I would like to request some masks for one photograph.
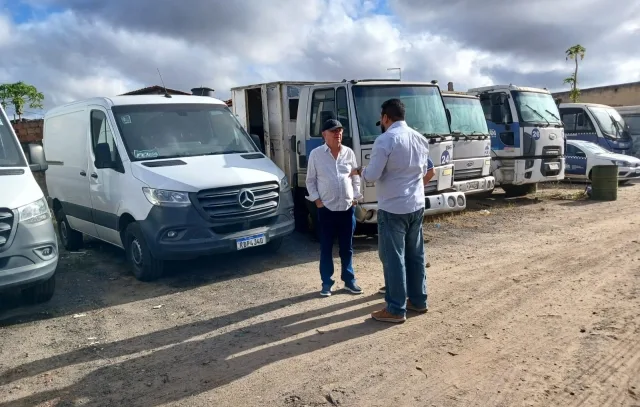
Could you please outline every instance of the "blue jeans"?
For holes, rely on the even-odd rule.
[[[386,290],[385,298],[387,305],[387,311],[396,315],[406,315],[406,299],[409,298],[415,307],[422,308],[427,307],[427,290],[424,241],[422,223],[423,225],[424,208],[415,212],[407,214],[393,214],[379,209],[378,216],[378,237],[379,255],[383,266]]]
[[[323,287],[331,287],[334,283],[332,277],[334,273],[333,252],[334,240],[337,234],[339,245],[339,252],[341,260],[341,279],[347,284],[351,284],[355,283],[355,277],[352,264],[353,250],[352,243],[356,224],[354,206],[346,211],[332,211],[324,207],[318,209],[318,223],[320,231],[321,257],[320,255],[320,271]]]

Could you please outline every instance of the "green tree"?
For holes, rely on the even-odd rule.
[[[42,103],[44,99],[44,95],[38,91],[35,86],[20,81],[15,83],[0,85],[0,103],[6,110],[8,103],[12,104],[18,117],[21,118],[24,113],[24,108],[27,103],[30,108],[37,109],[42,109],[43,107]]]
[[[570,59],[575,61],[575,69],[573,74],[569,77],[564,79],[563,83],[571,85],[570,98],[574,103],[577,102],[580,95],[580,91],[578,87],[578,59],[583,60],[586,52],[586,48],[578,44],[567,49],[565,53],[566,55],[566,60]]]

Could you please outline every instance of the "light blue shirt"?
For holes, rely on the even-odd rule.
[[[362,171],[362,179],[367,182],[375,182],[379,209],[395,214],[406,214],[415,212],[425,207],[425,197],[423,179],[429,169],[433,168],[433,164],[429,157],[429,148],[428,139],[408,126],[405,121],[399,121],[392,124],[387,130],[375,140],[369,165]]]

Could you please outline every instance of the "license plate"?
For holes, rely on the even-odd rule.
[[[237,250],[242,250],[248,248],[264,245],[266,244],[266,238],[264,234],[249,236],[236,240]]]
[[[476,182],[472,182],[467,184],[468,185],[468,189],[472,190],[474,189],[478,189],[479,187],[479,183],[477,180]]]
[[[558,170],[559,168],[559,164],[557,163],[550,163],[548,164],[550,169],[554,170]]]

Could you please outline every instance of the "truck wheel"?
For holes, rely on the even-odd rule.
[[[83,234],[77,231],[73,230],[70,226],[65,213],[63,209],[59,209],[56,214],[56,218],[58,226],[58,230],[61,241],[66,250],[71,251],[75,251],[81,249],[83,246]]]
[[[55,288],[55,274],[47,280],[41,282],[36,285],[23,289],[21,293],[23,300],[29,304],[35,304],[44,303],[50,301],[54,294]]]
[[[501,187],[505,192],[506,197],[520,197],[525,196],[528,194],[537,192],[537,183],[533,184],[515,185],[505,185]]]
[[[164,271],[164,261],[154,258],[147,245],[139,225],[134,222],[127,227],[125,234],[125,246],[126,256],[134,275],[138,280],[147,282],[155,280],[161,277]]]

